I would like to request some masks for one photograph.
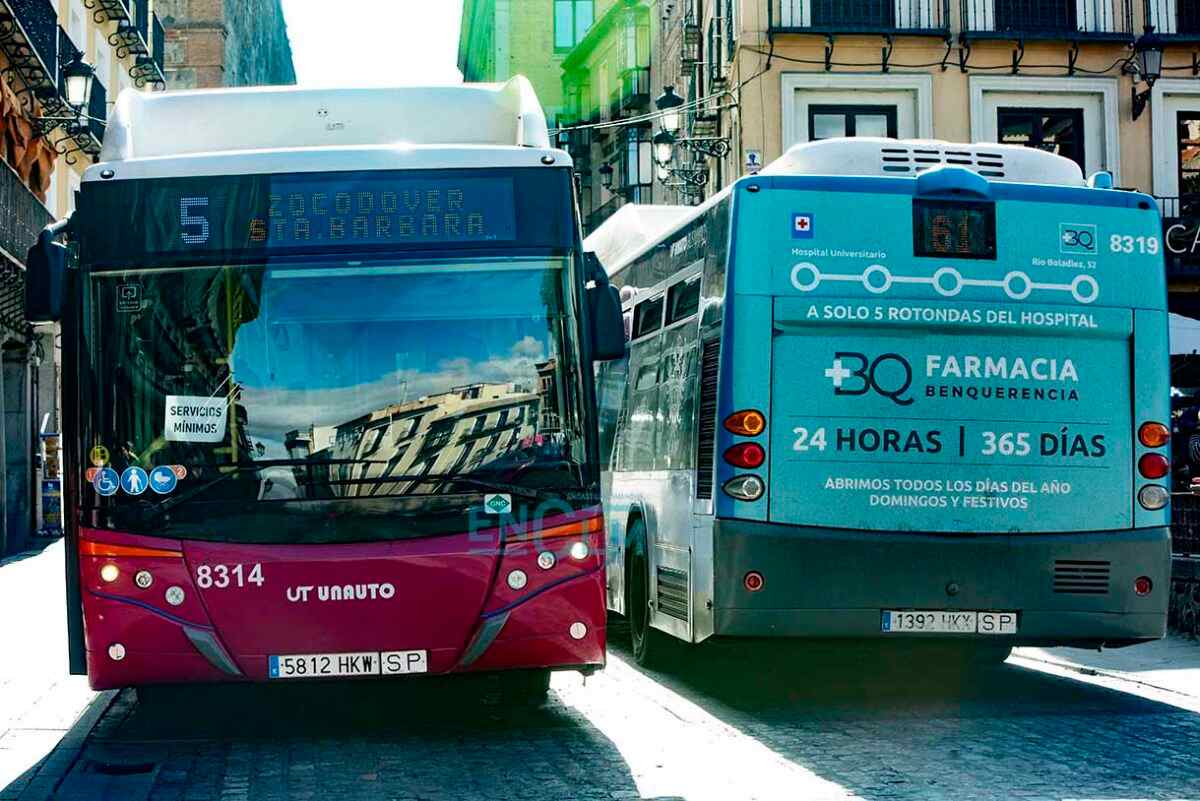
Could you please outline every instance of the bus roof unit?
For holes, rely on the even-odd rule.
[[[289,87],[205,90],[151,94],[129,90],[122,92],[108,121],[100,161],[113,162],[214,153],[337,147],[442,145],[447,146],[503,146],[548,149],[550,145],[545,115],[530,82],[521,75],[501,84],[474,84],[432,87],[314,89]]]
[[[761,175],[807,175],[909,177],[938,166],[959,166],[976,172],[990,180],[997,181],[1082,187],[1087,185],[1080,167],[1072,160],[1037,149],[1014,145],[989,144],[962,144],[931,140],[906,140],[860,137],[831,139],[796,145],[762,171]]]
[[[696,207],[676,205],[627,204],[619,209],[584,241],[584,250],[594,252],[604,266],[622,264],[642,251],[645,246],[663,237],[686,218],[696,213]]]

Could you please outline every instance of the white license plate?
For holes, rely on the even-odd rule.
[[[424,673],[428,671],[428,656],[425,650],[407,651],[339,653],[331,654],[277,655],[269,656],[268,674],[270,679],[292,679],[357,676],[396,675],[415,673]]]
[[[881,614],[881,628],[884,633],[935,633],[996,635],[1001,634],[1015,634],[1017,630],[1017,613],[1013,611],[912,610],[883,610]]]

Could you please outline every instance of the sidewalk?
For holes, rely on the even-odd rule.
[[[1124,648],[1108,649],[1100,652],[1073,648],[1019,648],[1014,651],[1014,658],[1018,663],[1027,662],[1032,667],[1044,666],[1057,668],[1082,678],[1095,677],[1134,684],[1146,694],[1185,708],[1200,709],[1200,641],[1173,633],[1162,640]]]
[[[0,801],[12,800],[29,784],[40,761],[50,753],[96,695],[87,686],[85,677],[68,675],[65,613],[63,543],[59,541],[33,556],[19,556],[0,564],[0,694]]]

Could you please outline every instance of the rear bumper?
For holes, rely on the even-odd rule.
[[[717,519],[714,528],[714,626],[716,635],[810,637],[912,637],[881,632],[881,609],[929,609],[994,610],[1018,611],[1018,634],[1002,636],[966,635],[1009,644],[1121,644],[1159,638],[1165,634],[1170,572],[1170,541],[1167,527],[1077,534],[950,536],[852,531]],[[764,588],[754,594],[745,589],[742,578],[753,569],[765,575]],[[1153,581],[1153,592],[1142,598],[1133,593],[1134,580],[1143,575]],[[1076,562],[1089,562],[1089,582],[1082,587],[1072,580]]]

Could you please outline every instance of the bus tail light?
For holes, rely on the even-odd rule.
[[[743,469],[754,469],[759,467],[765,462],[765,452],[762,446],[754,442],[734,444],[724,452],[724,458],[727,463]]]
[[[1153,484],[1144,486],[1138,491],[1138,498],[1139,502],[1145,509],[1153,511],[1163,509],[1167,504],[1169,500],[1169,494],[1165,487]]]
[[[731,433],[742,436],[757,436],[765,430],[766,422],[765,417],[760,411],[750,409],[738,411],[728,416],[724,422],[725,428]]]
[[[754,501],[759,499],[763,494],[765,487],[761,479],[754,475],[743,475],[732,478],[723,485],[723,491],[729,496],[741,501]]]
[[[765,582],[763,575],[757,571],[748,571],[744,577],[744,585],[747,590],[751,592],[757,592],[763,589]]]
[[[527,530],[514,533],[505,532],[505,540],[509,543],[527,541],[538,542],[549,539],[554,539],[589,534],[603,529],[603,517],[598,514],[596,516],[542,529],[531,528]]]
[[[90,540],[79,540],[79,552],[81,556],[104,557],[146,557],[169,558],[182,558],[184,554],[180,551],[103,543]]]
[[[1148,576],[1140,576],[1134,580],[1134,588],[1136,595],[1144,597],[1150,594],[1153,588],[1153,582]]]
[[[1150,479],[1157,479],[1162,478],[1168,474],[1169,470],[1169,463],[1166,457],[1157,453],[1148,453],[1141,456],[1138,461],[1138,470],[1143,477]]]
[[[1138,437],[1141,444],[1146,447],[1154,448],[1166,446],[1170,438],[1170,432],[1167,426],[1161,423],[1155,422],[1145,422],[1139,427]]]

